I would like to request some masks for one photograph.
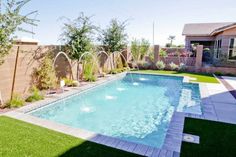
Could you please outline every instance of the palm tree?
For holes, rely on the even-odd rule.
[[[168,40],[170,40],[170,46],[172,46],[173,42],[174,39],[175,41],[175,36],[171,35],[168,37]]]

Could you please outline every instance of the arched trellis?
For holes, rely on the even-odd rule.
[[[55,68],[55,64],[57,60],[57,58],[61,55],[63,55],[67,60],[69,64],[70,68],[71,78],[74,79],[73,77],[72,66],[70,60],[70,59],[66,53],[61,51],[62,52],[57,53],[57,54],[54,59],[53,64],[54,69]]]

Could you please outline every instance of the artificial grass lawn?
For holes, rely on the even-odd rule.
[[[217,79],[211,74],[194,73],[184,72],[173,71],[157,70],[139,70],[138,72],[144,73],[159,74],[173,75],[178,76],[188,76],[192,78],[196,78],[196,80],[191,80],[191,82],[196,82],[213,83],[219,83]]]
[[[184,133],[187,133],[200,136],[200,144],[192,144],[184,142],[182,144],[181,153],[181,157],[236,157],[236,125],[230,124],[211,121],[202,120],[189,118],[186,118],[185,121],[184,129]]]
[[[0,116],[0,157],[16,157],[20,156],[41,157],[57,157],[55,156],[67,157],[71,156],[72,157],[76,156],[83,157],[127,157],[133,157],[138,155],[133,154],[101,145],[87,141],[67,135],[37,126],[30,124],[17,120],[2,116]]]

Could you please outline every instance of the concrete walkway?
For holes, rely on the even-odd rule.
[[[187,117],[197,118],[222,122],[236,124],[236,101],[235,97],[234,97],[231,92],[232,90],[233,89],[229,90],[228,86],[224,84],[224,80],[221,80],[224,78],[219,78],[220,84],[202,83],[200,85],[200,89],[202,100],[202,110],[203,114],[199,116],[199,115],[190,114],[186,114]],[[231,78],[230,83],[232,83],[232,79]]]
[[[236,89],[236,77],[234,77],[222,76],[223,79],[234,88],[235,91]]]

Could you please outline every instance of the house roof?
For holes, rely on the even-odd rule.
[[[221,23],[197,23],[185,24],[182,34],[188,36],[211,36],[215,34],[216,33],[223,31],[232,27],[236,26],[236,22],[225,22]]]

